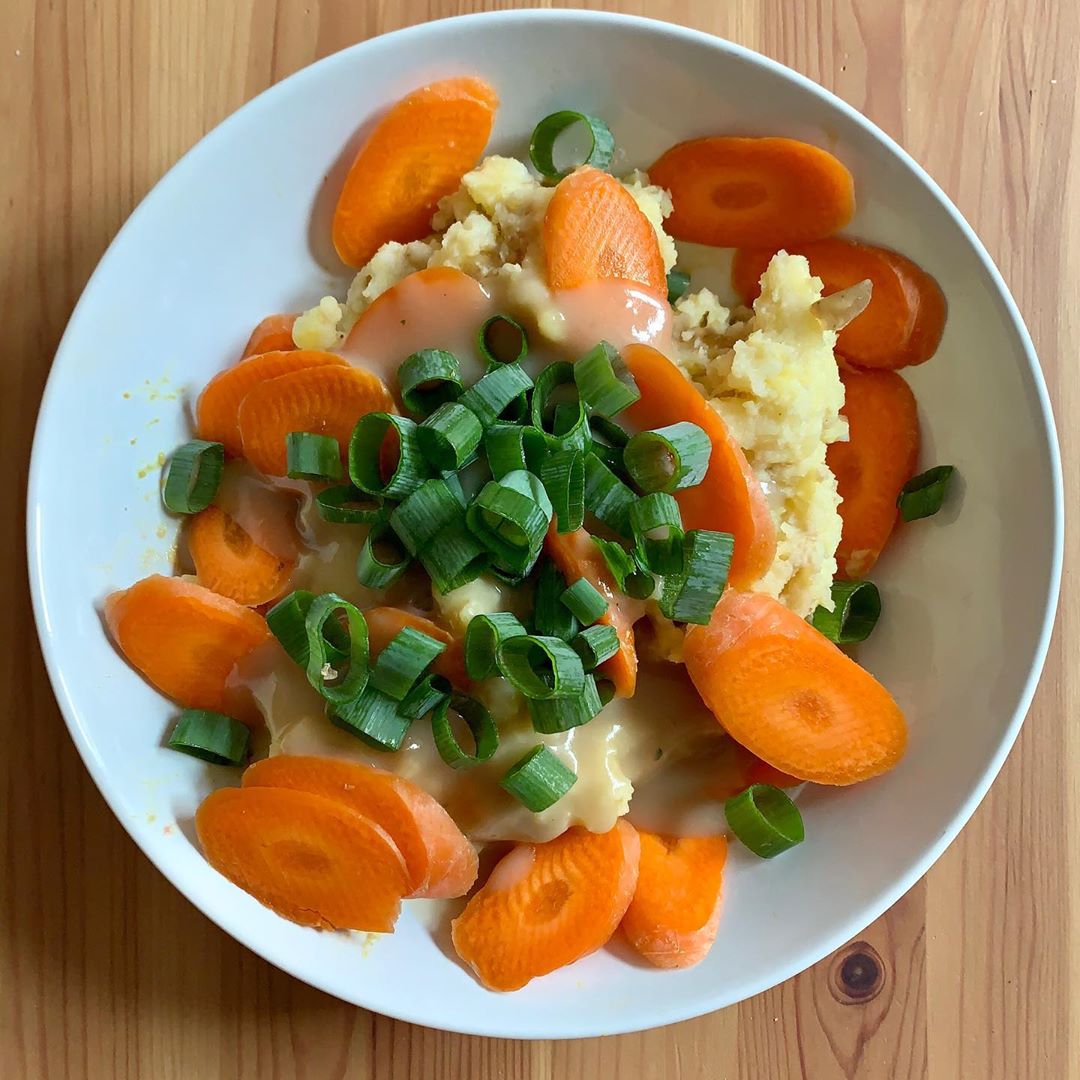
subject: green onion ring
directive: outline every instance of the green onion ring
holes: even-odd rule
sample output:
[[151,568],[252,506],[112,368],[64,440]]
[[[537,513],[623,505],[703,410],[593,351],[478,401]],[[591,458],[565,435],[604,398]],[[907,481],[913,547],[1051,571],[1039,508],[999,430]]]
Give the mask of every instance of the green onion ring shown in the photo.
[[192,440],[177,449],[171,457],[164,475],[162,491],[162,500],[166,508],[174,513],[191,514],[200,512],[211,505],[220,484],[224,466],[224,448],[222,443],[202,440]]
[[584,686],[584,673],[579,655],[564,641],[556,636],[527,635],[507,638],[500,642],[497,653],[497,661],[500,672],[525,697],[542,700],[580,694]]
[[375,524],[383,521],[388,512],[381,499],[364,493],[350,484],[343,484],[324,489],[315,496],[316,507],[321,518],[328,523],[345,524]]
[[385,589],[398,580],[408,567],[411,560],[408,550],[402,545],[394,531],[387,525],[372,526],[357,557],[356,574],[358,582],[368,588],[379,590]]
[[[343,705],[355,699],[367,685],[369,675],[368,658],[368,633],[366,621],[360,611],[352,604],[337,594],[327,593],[314,598],[305,619],[308,647],[306,674],[310,685],[325,699],[333,705]],[[339,674],[335,667],[340,651],[328,640],[327,627],[331,625],[340,627],[337,617],[338,613],[345,615],[345,626],[348,636],[348,655],[346,673],[336,683],[329,680],[338,678]]]
[[[386,413],[373,412],[362,416],[355,427],[350,440],[348,458],[349,475],[354,485],[367,493],[393,499],[403,499],[419,487],[431,474],[431,470],[424,458],[416,441],[417,423],[405,417]],[[384,441],[392,431],[397,438],[397,460],[389,477],[383,475]]]
[[955,466],[946,465],[932,468],[914,477],[904,485],[897,499],[897,506],[904,521],[909,522],[934,515],[941,509],[948,492]]
[[471,680],[478,681],[497,675],[497,653],[499,645],[508,638],[526,635],[526,629],[511,612],[495,612],[475,615],[468,624],[464,642],[465,668]]
[[[530,141],[529,154],[533,166],[547,183],[555,182],[563,178],[579,166],[588,165],[604,171],[611,162],[615,148],[615,139],[604,121],[592,115],[572,110],[561,110],[544,117],[534,128]],[[555,144],[560,134],[579,122],[586,127],[590,136],[590,148],[583,161],[562,170],[556,168],[553,158]]]
[[689,422],[679,422],[658,429],[637,433],[630,439],[624,451],[625,466],[634,483],[645,493],[656,491],[672,492],[699,484],[707,472],[712,450],[710,438],[700,426]]
[[804,841],[805,834],[803,820],[797,807],[783,790],[768,784],[755,784],[725,802],[725,814],[729,826],[736,837],[754,854],[762,858],[772,858]]
[[852,644],[866,640],[874,629],[881,614],[881,602],[879,590],[873,582],[866,580],[851,581],[835,581],[830,589],[834,607],[830,612],[822,606],[817,607],[811,619],[812,625],[827,638],[837,644]]
[[[485,706],[474,698],[455,692],[435,707],[431,717],[433,735],[437,750],[445,763],[455,769],[471,767],[491,759],[498,747],[499,733],[494,721]],[[462,748],[453,731],[449,715],[451,710],[457,713],[468,727],[474,742],[474,750],[471,754]]]
[[442,404],[456,399],[462,393],[462,382],[458,358],[453,353],[440,349],[424,349],[410,355],[399,367],[397,375],[402,402],[409,411],[420,416],[427,416]]
[[297,431],[286,434],[287,476],[292,479],[312,481],[338,481],[342,476],[341,449],[336,439],[329,436],[307,432]]
[[245,725],[225,715],[208,710],[186,709],[181,714],[168,740],[168,746],[172,749],[214,764],[235,766],[243,763],[247,756],[250,733]]
[[734,539],[731,534],[710,530],[692,530],[686,533],[683,544],[683,568],[681,573],[664,578],[659,604],[662,614],[673,621],[707,624],[726,585],[734,546]]
[[602,340],[573,365],[573,373],[580,396],[592,414],[610,418],[640,399],[640,392],[632,374],[613,345]]
[[538,745],[515,763],[500,780],[500,785],[530,811],[540,813],[554,805],[573,787],[577,780],[576,774],[570,769],[546,746]]

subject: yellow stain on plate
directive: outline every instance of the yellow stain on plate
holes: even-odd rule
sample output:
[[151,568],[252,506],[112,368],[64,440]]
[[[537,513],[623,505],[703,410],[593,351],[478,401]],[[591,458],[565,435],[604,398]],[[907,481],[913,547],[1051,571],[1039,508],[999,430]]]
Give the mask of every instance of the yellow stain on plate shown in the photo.
[[379,935],[367,931],[360,939],[359,944],[360,953],[363,958],[367,958],[377,943]]
[[144,479],[152,473],[161,469],[165,465],[166,458],[164,452],[159,452],[154,460],[141,467],[136,474],[138,479]]

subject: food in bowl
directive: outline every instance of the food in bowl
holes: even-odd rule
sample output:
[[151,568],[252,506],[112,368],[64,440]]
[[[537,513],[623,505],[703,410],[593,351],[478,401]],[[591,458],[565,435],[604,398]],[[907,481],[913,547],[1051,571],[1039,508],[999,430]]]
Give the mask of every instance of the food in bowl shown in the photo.
[[[455,949],[488,988],[508,991],[603,946],[620,926],[638,953],[658,967],[684,967],[703,958],[716,935],[729,831],[756,854],[771,858],[804,839],[794,795],[803,783],[842,785],[868,780],[896,764],[906,744],[905,718],[887,690],[840,649],[870,634],[881,604],[866,576],[898,521],[932,514],[947,494],[947,465],[915,478],[919,440],[913,396],[896,369],[930,358],[944,327],[945,302],[932,278],[898,254],[835,236],[854,210],[852,178],[833,155],[792,139],[712,137],[679,144],[644,172],[613,176],[614,136],[598,118],[567,111],[543,119],[532,136],[530,163],[484,154],[498,101],[494,89],[470,77],[424,86],[388,111],[362,146],[341,192],[332,232],[338,254],[358,271],[347,295],[259,323],[241,359],[210,381],[196,404],[196,438],[172,455],[162,488],[166,507],[187,518],[178,576],[151,576],[107,598],[106,625],[128,662],[184,709],[169,745],[219,764],[250,764],[239,785],[211,793],[195,817],[201,846],[212,866],[287,919],[322,928],[391,932],[403,898],[468,899],[452,924]],[[676,239],[734,249],[733,280],[744,302],[730,307],[678,271]],[[574,167],[556,167],[556,139],[573,126],[587,133],[590,147]],[[478,890],[478,845],[511,846]]]

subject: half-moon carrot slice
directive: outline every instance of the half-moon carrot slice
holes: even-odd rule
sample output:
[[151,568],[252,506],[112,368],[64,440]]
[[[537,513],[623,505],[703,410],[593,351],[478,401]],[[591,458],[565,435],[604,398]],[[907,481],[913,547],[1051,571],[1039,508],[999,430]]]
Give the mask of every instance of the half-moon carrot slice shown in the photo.
[[243,358],[274,351],[289,351],[295,349],[292,333],[297,313],[275,314],[267,316],[258,323],[252,332],[242,354]]
[[898,268],[902,276],[913,283],[918,295],[917,310],[914,328],[902,356],[902,362],[895,367],[914,366],[923,363],[936,353],[943,334],[947,315],[947,304],[943,291],[936,280],[914,262],[897,252],[887,251],[888,257]]
[[383,606],[367,609],[363,612],[368,628],[369,652],[374,659],[402,628],[409,627],[447,644],[447,648],[433,663],[432,670],[448,679],[459,687],[465,685],[468,681],[464,660],[463,646],[446,629],[420,615],[394,607]]
[[409,242],[426,236],[437,201],[457,189],[463,175],[479,161],[490,136],[499,99],[493,88],[476,77],[456,77],[424,86],[406,96],[390,109],[372,130],[351,165],[336,207],[332,227],[333,242],[340,258],[355,269],[364,265],[380,246],[389,241]]
[[888,691],[818,631],[770,596],[728,590],[719,602],[708,625],[688,628],[683,651],[687,670],[703,700],[727,732],[758,757],[788,775],[824,784],[846,785],[873,777],[893,767],[903,754],[907,737],[904,715]]
[[286,437],[290,432],[301,431],[327,435],[337,440],[344,458],[353,429],[361,416],[373,411],[394,411],[393,401],[381,380],[369,372],[348,366],[326,365],[299,370],[255,385],[239,404],[238,420],[244,457],[266,475],[285,475],[287,467]]
[[570,174],[557,185],[545,214],[542,233],[547,267],[547,281],[551,289],[571,289],[598,279],[615,278],[640,282],[659,292],[665,287],[666,276],[657,238],[652,226],[630,193],[611,175],[591,167],[583,167]]
[[475,849],[440,804],[420,787],[404,778],[371,766],[324,757],[277,755],[254,763],[245,771],[242,783],[245,788],[258,786],[297,789],[337,801],[381,826],[395,843],[405,861],[408,879],[407,895],[431,898],[447,898],[465,895],[476,881],[478,861]]
[[715,940],[721,911],[721,888],[728,843],[723,835],[683,838],[665,837],[638,829],[641,848],[638,881],[633,898],[622,921],[622,929],[633,948],[654,966],[667,969],[689,967],[703,960]]
[[845,404],[842,411],[849,423],[849,441],[833,443],[827,448],[826,462],[836,477],[841,504],[842,533],[836,556],[840,577],[862,578],[872,569],[894,529],[898,516],[896,501],[904,484],[914,475],[918,461],[920,434],[916,400],[906,381],[895,372],[886,370],[861,372],[841,366],[840,375],[845,388]]
[[243,399],[252,388],[261,383],[291,372],[327,365],[344,367],[347,363],[344,359],[329,353],[304,350],[279,351],[257,355],[242,361],[215,376],[204,389],[196,404],[196,430],[199,438],[223,443],[228,456],[240,457],[243,451],[238,422],[239,407]]
[[716,136],[681,142],[664,153],[648,170],[650,181],[670,191],[674,210],[665,223],[666,230],[676,238],[721,247],[796,244],[829,236],[847,225],[854,212],[854,187],[851,173],[835,156],[815,146],[789,138]]
[[[271,636],[263,616],[202,586],[183,579],[153,575],[107,597],[103,610],[111,635],[126,659],[158,690],[182,706],[236,714],[235,702],[226,685],[236,663]],[[259,714],[235,716],[250,724]]]
[[251,607],[266,603],[282,594],[288,585],[295,563],[278,557],[258,545],[249,534],[228,515],[216,506],[211,506],[191,518],[187,532],[188,545],[200,584],[243,605]]
[[337,801],[303,791],[267,787],[222,788],[209,795],[197,810],[194,824],[206,858],[215,869],[276,913],[300,925],[387,933],[392,931],[408,884],[404,860],[388,834],[376,824]]
[[640,846],[636,831],[623,820],[607,833],[598,834],[574,827],[546,844],[520,844],[499,862],[485,885],[470,899],[462,914],[452,922],[452,938],[459,957],[471,966],[482,984],[490,989],[504,991],[517,990],[534,978],[563,967],[602,947],[612,936],[631,901],[637,878]]
[[676,492],[685,530],[708,529],[731,533],[734,537],[734,550],[729,577],[730,584],[739,589],[752,585],[772,565],[776,548],[776,529],[764,494],[743,453],[720,416],[682,373],[666,356],[650,346],[635,344],[624,349],[623,356],[638,385],[641,397],[622,414],[639,429],[653,429],[686,420],[699,425],[710,437],[712,448],[708,470],[701,484]]

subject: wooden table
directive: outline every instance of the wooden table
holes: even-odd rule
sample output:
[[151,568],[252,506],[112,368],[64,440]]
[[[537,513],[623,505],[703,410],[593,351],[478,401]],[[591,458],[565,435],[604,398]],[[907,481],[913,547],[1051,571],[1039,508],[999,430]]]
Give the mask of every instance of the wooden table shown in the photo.
[[[0,307],[5,345],[0,363],[0,457],[18,493],[3,516],[0,678],[6,713],[0,759],[4,805],[0,847],[0,1076],[15,1078],[361,1077],[474,1080],[595,1076],[635,1080],[782,1080],[789,1077],[966,1080],[1059,1080],[1080,1077],[1080,702],[1076,659],[1080,646],[1077,533],[1070,535],[1062,610],[1043,682],[1018,745],[981,809],[933,871],[860,939],[802,976],[737,1007],[664,1030],[601,1040],[533,1044],[459,1037],[395,1022],[340,1003],[284,975],[237,945],[179,896],[136,850],[93,787],[63,727],[42,667],[26,595],[23,514],[24,469],[41,388],[69,312],[107,243],[153,182],[199,137],[257,92],[313,60],[363,38],[423,19],[512,4],[448,0],[221,0],[5,0],[0,25]],[[1080,307],[1079,3],[1068,0],[628,0],[595,4],[698,26],[774,56],[834,90],[895,136],[935,176],[980,233],[1020,302],[1042,358],[1061,433],[1067,492],[1077,495]],[[880,958],[878,978],[865,961],[841,966],[851,952]]]

